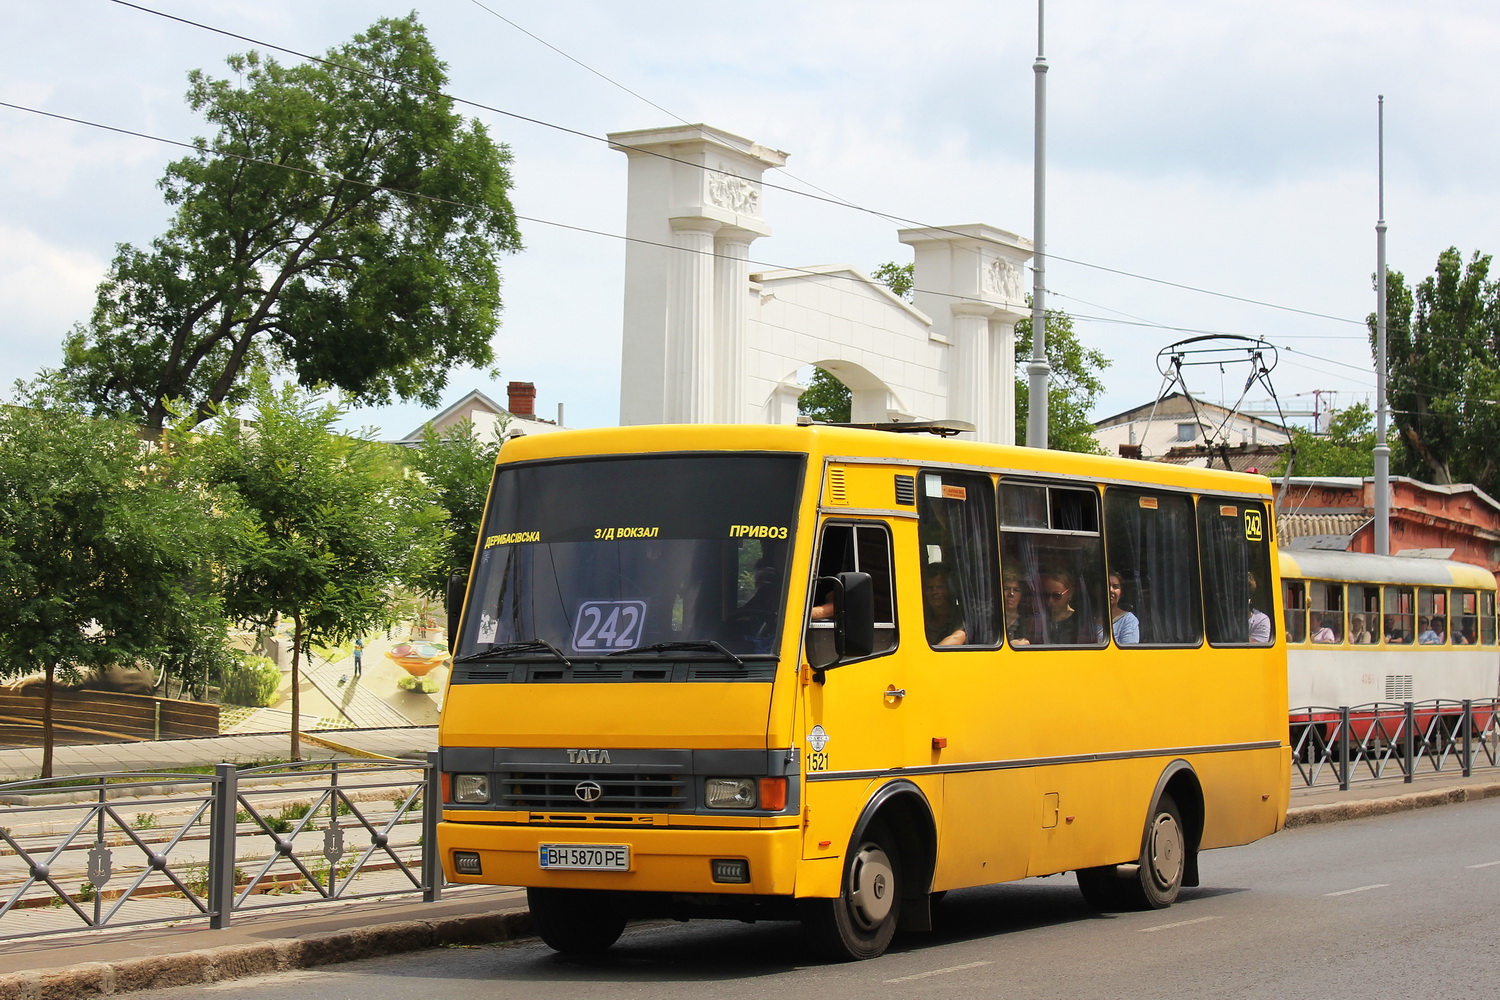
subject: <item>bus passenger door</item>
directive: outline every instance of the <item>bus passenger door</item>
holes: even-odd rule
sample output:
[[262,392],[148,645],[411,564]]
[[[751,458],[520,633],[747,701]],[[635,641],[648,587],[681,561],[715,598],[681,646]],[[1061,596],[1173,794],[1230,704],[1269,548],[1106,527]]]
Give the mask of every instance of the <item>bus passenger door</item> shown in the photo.
[[[891,528],[885,521],[874,519],[825,522],[819,542],[816,577],[829,577],[845,571],[870,574],[874,594],[875,640],[871,655],[846,660],[824,671],[813,671],[804,691],[803,737],[805,742],[807,823],[804,838],[804,858],[834,857],[844,852],[853,825],[880,770],[900,765],[905,736],[902,703],[906,697],[904,658],[893,654],[897,645]],[[833,623],[812,619],[808,628],[809,660],[821,661],[820,651],[832,647]],[[814,616],[828,596],[815,590],[811,602]]]

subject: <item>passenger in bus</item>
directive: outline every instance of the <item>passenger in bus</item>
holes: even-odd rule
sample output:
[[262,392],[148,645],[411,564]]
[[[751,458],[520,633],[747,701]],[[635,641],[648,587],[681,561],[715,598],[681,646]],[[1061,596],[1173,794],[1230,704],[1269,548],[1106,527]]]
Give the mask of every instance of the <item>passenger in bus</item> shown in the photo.
[[1333,619],[1326,617],[1321,620],[1320,628],[1313,634],[1311,641],[1315,643],[1333,644],[1339,642],[1335,629],[1335,623]]
[[949,584],[949,568],[943,563],[933,563],[925,569],[923,578],[924,622],[929,643],[934,646],[964,645],[967,640],[967,631],[961,606],[953,596]]
[[1043,574],[1041,578],[1042,594],[1047,606],[1046,641],[1052,644],[1083,644],[1101,642],[1103,637],[1101,628],[1089,628],[1071,603],[1076,591],[1076,578],[1069,572],[1061,570]]
[[[1036,627],[1035,616],[1029,612],[1023,614],[1022,606],[1026,596],[1026,588],[1019,575],[1010,571],[1003,573],[1002,586],[1002,599],[1006,638],[1012,646],[1028,646],[1039,631]],[[1026,602],[1029,608],[1030,602]]]
[[1248,641],[1253,644],[1268,645],[1272,642],[1272,623],[1268,614],[1255,605],[1258,591],[1258,581],[1254,572],[1247,572],[1247,579],[1249,594],[1249,618]]
[[1419,617],[1418,644],[1440,644],[1444,641],[1442,634],[1434,628],[1434,620],[1427,617]]
[[1350,619],[1350,627],[1349,636],[1352,644],[1370,644],[1374,642],[1373,635],[1365,626],[1365,619],[1359,615],[1352,615]]
[[1385,621],[1385,628],[1386,642],[1396,644],[1409,644],[1411,640],[1411,633],[1403,628],[1402,616],[1396,615],[1387,615]]
[[1110,610],[1112,634],[1117,645],[1136,644],[1140,642],[1140,623],[1136,615],[1121,605],[1123,590],[1121,573],[1111,572],[1108,577],[1108,591],[1110,602]]

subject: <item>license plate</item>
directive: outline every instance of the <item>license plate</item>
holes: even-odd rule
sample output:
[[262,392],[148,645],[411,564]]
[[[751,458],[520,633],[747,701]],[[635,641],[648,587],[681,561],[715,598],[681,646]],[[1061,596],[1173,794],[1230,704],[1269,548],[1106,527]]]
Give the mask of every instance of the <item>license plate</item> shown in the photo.
[[544,869],[630,871],[630,851],[628,845],[548,844],[540,844],[539,849],[539,866]]

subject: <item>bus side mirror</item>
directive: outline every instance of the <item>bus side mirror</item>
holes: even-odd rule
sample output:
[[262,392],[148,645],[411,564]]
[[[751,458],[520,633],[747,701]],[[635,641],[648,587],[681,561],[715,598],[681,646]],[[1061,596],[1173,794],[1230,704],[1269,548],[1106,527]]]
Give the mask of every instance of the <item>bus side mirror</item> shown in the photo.
[[874,649],[874,599],[872,578],[867,572],[843,572],[835,576],[818,578],[814,585],[819,604],[832,604],[832,618],[809,623],[807,645],[809,663],[814,669],[823,670],[838,666],[842,661],[870,655]]
[[448,641],[450,652],[457,650],[462,609],[466,591],[467,576],[461,574],[453,574],[449,577],[446,593],[446,604]]

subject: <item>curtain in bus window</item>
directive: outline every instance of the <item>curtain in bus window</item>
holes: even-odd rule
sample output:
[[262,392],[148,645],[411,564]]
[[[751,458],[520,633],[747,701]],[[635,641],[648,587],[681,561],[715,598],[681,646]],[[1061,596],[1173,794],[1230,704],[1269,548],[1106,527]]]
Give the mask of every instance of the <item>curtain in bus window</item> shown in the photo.
[[1268,644],[1275,639],[1274,596],[1271,592],[1268,539],[1269,523],[1263,504],[1200,496],[1197,506],[1206,633],[1211,644]]
[[947,644],[993,646],[999,642],[997,622],[1001,600],[997,590],[997,551],[992,483],[987,476],[968,474],[923,472],[918,498],[919,532],[924,599],[923,610],[928,641],[935,645],[962,632],[958,641]]
[[1197,544],[1191,497],[1167,494],[1161,495],[1113,488],[1105,494],[1105,507],[1109,574],[1119,574],[1122,592],[1121,607],[1137,617],[1141,644],[1194,645],[1201,641],[1200,602],[1198,593]]

